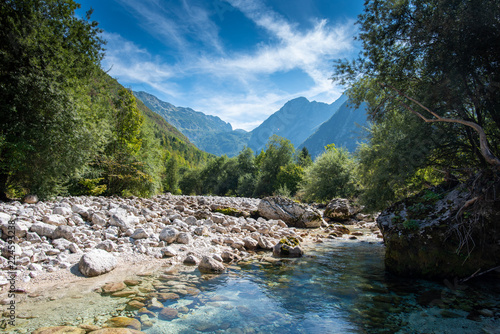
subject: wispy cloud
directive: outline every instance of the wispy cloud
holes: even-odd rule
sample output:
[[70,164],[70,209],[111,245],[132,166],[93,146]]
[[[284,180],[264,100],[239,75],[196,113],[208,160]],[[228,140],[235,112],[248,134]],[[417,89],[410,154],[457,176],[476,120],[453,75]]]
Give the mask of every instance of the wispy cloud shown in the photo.
[[[353,21],[332,24],[326,20],[317,20],[309,30],[302,30],[267,7],[259,1],[243,0],[228,0],[230,4],[258,26],[266,31],[274,42],[255,46],[251,51],[235,53],[225,49],[218,37],[218,28],[211,19],[210,11],[192,1],[184,0],[182,8],[165,9],[160,0],[139,1],[119,0],[143,20],[145,30],[157,35],[159,39],[169,38],[170,43],[174,43],[180,55],[190,48],[194,34],[207,45],[207,49],[196,57],[182,56],[174,63],[167,63],[116,34],[104,34],[109,44],[104,66],[113,66],[111,74],[131,85],[145,84],[151,87],[159,97],[177,105],[188,106],[206,113],[216,115],[229,122],[236,128],[252,129],[280,107],[288,100],[299,96],[331,102],[341,94],[340,90],[332,85],[329,79],[333,59],[342,57],[353,50],[352,36],[355,32]],[[301,91],[291,93],[277,86],[270,77],[278,73],[285,73],[293,70],[300,70],[312,79],[313,84]],[[189,81],[189,90],[182,85]]]

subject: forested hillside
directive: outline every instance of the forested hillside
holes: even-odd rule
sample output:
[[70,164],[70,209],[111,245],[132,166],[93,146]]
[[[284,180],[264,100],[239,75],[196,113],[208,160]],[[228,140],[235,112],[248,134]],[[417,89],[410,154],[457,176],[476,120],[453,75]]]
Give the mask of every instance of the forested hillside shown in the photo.
[[181,166],[196,166],[208,158],[208,154],[198,150],[182,134],[135,99],[131,92],[120,85],[100,69],[100,62],[103,56],[103,43],[97,23],[90,20],[91,12],[83,19],[75,18],[74,11],[80,6],[72,1],[53,1],[40,5],[37,1],[9,2],[1,4],[0,62],[0,192],[3,198],[20,196],[32,192],[43,198],[63,194],[108,194],[149,196],[165,189],[175,190],[176,177],[171,175]]

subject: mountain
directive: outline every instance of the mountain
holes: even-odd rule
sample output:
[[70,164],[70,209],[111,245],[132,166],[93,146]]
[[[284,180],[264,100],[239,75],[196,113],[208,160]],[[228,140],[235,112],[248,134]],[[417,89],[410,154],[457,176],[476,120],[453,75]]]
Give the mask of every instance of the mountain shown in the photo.
[[134,92],[134,95],[143,102],[150,109],[162,116],[166,121],[174,126],[196,144],[196,140],[208,133],[229,132],[233,130],[231,124],[224,122],[218,117],[204,114],[204,113],[196,111],[190,108],[177,107],[167,102],[161,101],[156,97],[148,93],[140,91],[142,92]]
[[243,149],[247,144],[251,134],[252,133],[239,129],[229,132],[209,133],[202,137],[198,141],[198,147],[203,150],[210,153],[218,156],[227,155],[228,157],[232,157],[238,155]]
[[134,95],[146,105],[150,109],[164,118],[169,123],[175,127],[200,149],[206,152],[217,155],[222,155],[235,156],[245,147],[251,134],[243,130],[233,130],[231,124],[223,121],[218,117],[205,114],[190,108],[177,107],[167,102],[162,101],[153,95],[142,91],[140,92],[134,92]]
[[306,147],[313,158],[317,157],[324,151],[324,147],[330,144],[334,143],[336,147],[344,147],[351,152],[355,151],[358,145],[361,140],[362,128],[367,125],[366,104],[362,104],[359,108],[354,108],[349,105],[349,101],[343,103],[335,114],[328,120],[319,126],[316,132],[304,141],[298,148]]
[[342,104],[348,99],[343,94],[340,98],[331,104],[328,104],[314,101],[310,102],[307,98],[301,97],[288,101],[282,108],[273,114],[260,125],[251,132],[251,136],[248,145],[251,149],[257,152],[264,148],[269,138],[274,134],[289,139],[296,148],[299,145],[316,131],[321,124],[331,118]]

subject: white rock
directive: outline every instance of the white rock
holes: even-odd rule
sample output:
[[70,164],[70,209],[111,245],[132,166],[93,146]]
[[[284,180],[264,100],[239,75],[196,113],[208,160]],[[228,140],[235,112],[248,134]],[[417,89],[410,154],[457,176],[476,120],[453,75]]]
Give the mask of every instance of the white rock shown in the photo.
[[200,259],[196,256],[193,254],[188,254],[186,258],[185,258],[183,262],[184,264],[197,265],[200,261]]
[[47,215],[42,218],[42,220],[44,223],[57,226],[62,225],[66,225],[67,223],[67,219],[63,216],[56,214],[50,214],[52,215]]
[[257,248],[259,244],[258,241],[250,237],[243,238],[244,246],[247,250],[253,250]]
[[97,245],[95,248],[98,249],[104,250],[108,252],[112,252],[115,251],[116,247],[116,245],[113,241],[109,240],[105,240]]
[[200,227],[196,227],[194,231],[194,234],[200,236],[208,234],[208,230],[207,227],[203,226],[198,226]]
[[71,207],[72,212],[73,212],[87,219],[88,219],[90,211],[90,208],[80,205],[76,204]]
[[132,227],[128,220],[126,216],[122,215],[114,214],[116,215],[111,216],[110,221],[109,219],[109,224],[113,226],[117,226],[122,232],[124,232],[131,228],[133,228]]
[[76,225],[84,225],[85,223],[81,216],[79,214],[73,213],[70,218],[69,221],[74,223]]
[[65,226],[61,225],[56,228],[53,233],[53,239],[63,238],[69,241],[73,241],[75,240],[74,233],[74,228],[69,226]]
[[223,262],[223,261],[222,257],[218,254],[213,254],[212,256],[216,261]]
[[4,235],[5,236],[15,236],[19,238],[24,238],[29,230],[32,224],[31,222],[23,219],[14,219],[16,220],[5,223],[2,222],[1,228]]
[[31,263],[30,265],[29,263],[28,269],[34,271],[39,271],[43,270],[43,269],[42,265],[35,263]]
[[110,271],[114,269],[117,265],[117,261],[115,257],[111,254],[103,250],[95,249],[86,254],[82,256],[79,262],[79,268],[80,272],[86,276],[91,277],[101,275]]
[[62,251],[69,249],[71,242],[66,239],[63,238],[53,239],[52,243],[55,249]]
[[163,248],[162,247],[161,252],[163,257],[173,257],[177,255],[177,253],[172,247],[168,246]]
[[94,213],[92,216],[92,224],[93,224],[101,226],[105,226],[107,222],[107,220],[104,214],[100,213]]
[[260,236],[258,241],[259,247],[266,250],[270,250],[273,249],[274,245],[273,241],[272,241],[265,237],[261,236]]
[[149,236],[145,229],[143,228],[137,228],[130,237],[134,239],[147,239]]
[[185,232],[181,232],[177,237],[177,243],[184,244],[190,244],[192,240],[192,238],[190,234]]
[[70,252],[73,253],[80,253],[81,251],[81,250],[78,245],[74,244],[76,243],[71,243],[71,245],[69,247]]
[[54,207],[53,212],[53,214],[60,215],[65,217],[69,217],[72,213],[72,210],[66,207]]
[[198,270],[201,272],[206,273],[221,273],[225,271],[225,267],[222,262],[220,262],[216,260],[212,257],[207,256],[203,256],[198,266]]
[[166,228],[165,228],[160,232],[159,239],[166,242],[170,244],[171,243],[175,242],[178,237],[179,233],[180,232],[176,229],[172,227],[168,227]]

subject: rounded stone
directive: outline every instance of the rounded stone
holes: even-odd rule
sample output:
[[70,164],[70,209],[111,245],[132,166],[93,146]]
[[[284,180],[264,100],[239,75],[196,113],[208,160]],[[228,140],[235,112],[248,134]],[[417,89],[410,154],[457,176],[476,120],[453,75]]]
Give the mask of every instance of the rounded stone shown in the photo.
[[89,277],[98,276],[108,272],[114,269],[117,265],[117,260],[113,255],[109,253],[104,250],[99,249],[95,249],[82,256],[79,262],[79,269],[82,274]]

